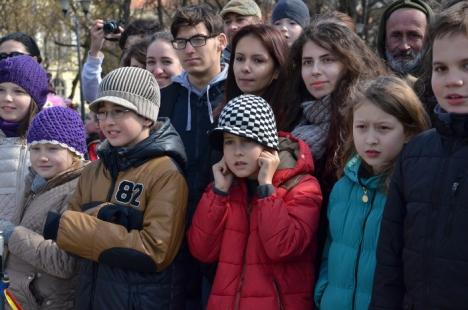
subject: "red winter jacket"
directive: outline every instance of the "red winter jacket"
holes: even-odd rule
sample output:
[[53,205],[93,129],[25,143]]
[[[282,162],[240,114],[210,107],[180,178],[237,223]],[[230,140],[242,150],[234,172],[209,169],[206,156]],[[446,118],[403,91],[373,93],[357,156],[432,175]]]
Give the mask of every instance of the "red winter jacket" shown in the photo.
[[194,257],[205,263],[218,262],[216,274],[208,303],[208,310],[250,309],[259,310],[288,309],[293,310],[313,310],[313,292],[315,280],[315,262],[318,224],[322,197],[318,181],[310,174],[314,171],[312,157],[307,144],[281,132],[280,137],[280,165],[274,177],[275,194],[261,199],[253,198],[251,202],[251,210],[249,215],[247,209],[247,190],[245,181],[238,179],[230,188],[229,195],[225,196],[214,193],[210,184],[197,207],[188,235],[189,248]]

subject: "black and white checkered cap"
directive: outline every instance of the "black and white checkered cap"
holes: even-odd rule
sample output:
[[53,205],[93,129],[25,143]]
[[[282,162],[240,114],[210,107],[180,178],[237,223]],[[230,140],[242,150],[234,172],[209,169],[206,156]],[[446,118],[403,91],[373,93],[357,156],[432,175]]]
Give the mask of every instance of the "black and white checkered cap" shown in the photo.
[[278,145],[278,138],[275,118],[272,110],[269,104],[261,97],[253,95],[241,95],[229,101],[221,112],[217,127],[211,132],[211,141],[215,146],[220,147],[222,140],[222,133],[225,132],[250,139],[264,146],[275,150],[279,150]]

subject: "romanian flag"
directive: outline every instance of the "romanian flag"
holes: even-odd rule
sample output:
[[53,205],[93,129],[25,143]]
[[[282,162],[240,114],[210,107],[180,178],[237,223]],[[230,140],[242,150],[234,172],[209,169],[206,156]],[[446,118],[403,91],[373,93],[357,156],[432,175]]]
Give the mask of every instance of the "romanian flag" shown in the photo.
[[6,302],[11,310],[23,310],[23,309],[11,293],[11,292],[6,289],[4,289],[4,297]]

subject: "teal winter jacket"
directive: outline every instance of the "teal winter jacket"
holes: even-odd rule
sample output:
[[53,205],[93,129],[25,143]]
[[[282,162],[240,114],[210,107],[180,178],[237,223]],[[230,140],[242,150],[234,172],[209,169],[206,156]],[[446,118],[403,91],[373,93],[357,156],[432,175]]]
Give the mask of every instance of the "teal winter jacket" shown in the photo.
[[339,179],[334,186],[330,196],[327,215],[329,223],[329,231],[321,263],[319,276],[315,289],[315,303],[319,309],[367,310],[371,300],[374,272],[376,264],[376,251],[383,211],[387,195],[380,190],[380,176],[374,176],[367,178],[359,178],[359,168],[362,160],[358,157],[354,157],[346,165],[343,177]]

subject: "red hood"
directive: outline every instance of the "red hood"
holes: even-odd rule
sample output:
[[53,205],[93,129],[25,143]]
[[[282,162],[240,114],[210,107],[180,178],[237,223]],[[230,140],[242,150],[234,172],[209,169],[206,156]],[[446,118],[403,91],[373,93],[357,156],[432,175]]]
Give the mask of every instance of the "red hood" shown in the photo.
[[281,131],[278,133],[279,139],[279,154],[281,161],[277,170],[273,178],[273,185],[277,187],[295,176],[302,174],[314,174],[314,165],[311,152],[308,145],[303,141],[295,137],[290,133]]

